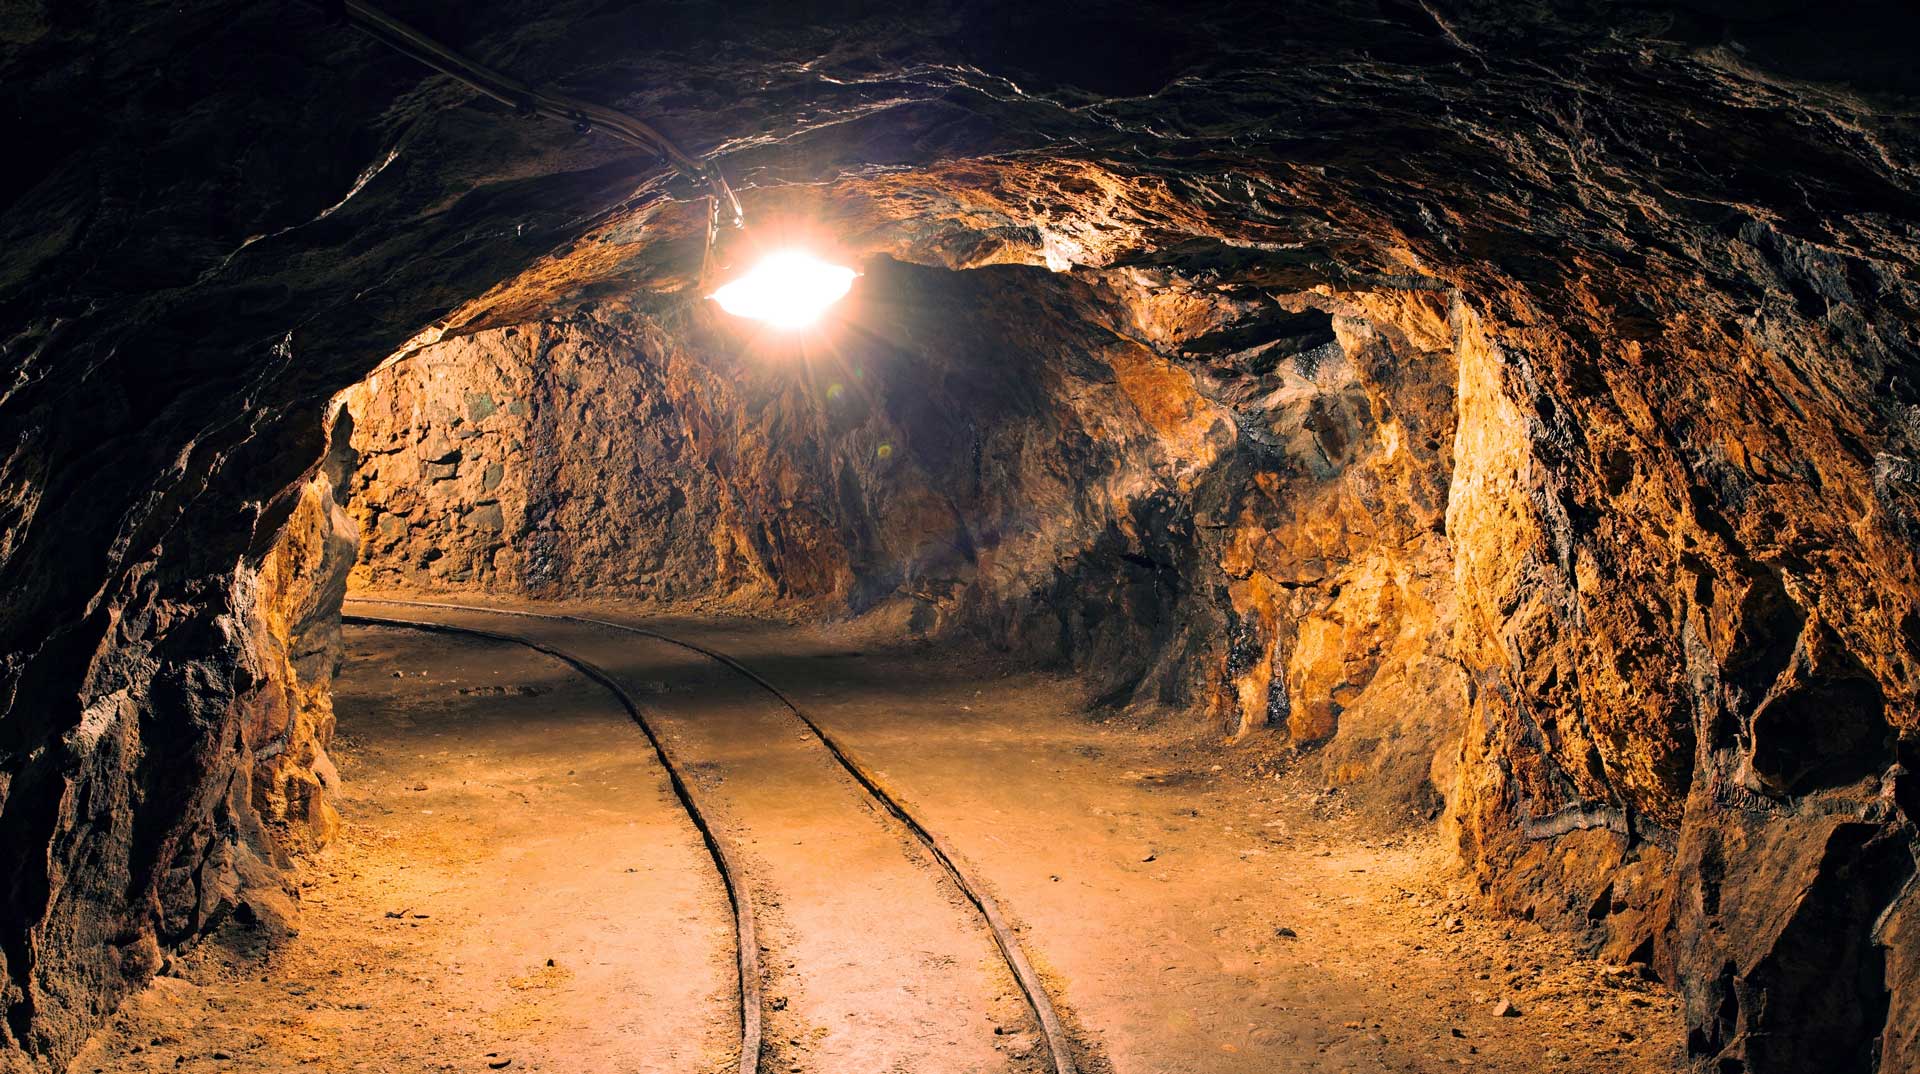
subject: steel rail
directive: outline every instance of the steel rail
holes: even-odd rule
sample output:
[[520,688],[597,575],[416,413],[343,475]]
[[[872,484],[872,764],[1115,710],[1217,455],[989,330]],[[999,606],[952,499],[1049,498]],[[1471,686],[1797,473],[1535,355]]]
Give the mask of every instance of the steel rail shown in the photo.
[[1054,1074],[1078,1074],[1069,1037],[1044,986],[994,900],[969,874],[956,850],[915,816],[898,794],[773,683],[730,655],[650,629],[593,617],[441,602],[386,598],[353,597],[352,602],[437,609],[580,623],[638,635],[681,647],[723,664],[761,687],[789,710],[817,739],[842,768],[926,847],[959,889],[981,915],[1041,1028],[1048,1049]]
[[762,974],[750,898],[742,885],[742,874],[696,799],[676,760],[635,699],[613,676],[592,663],[539,640],[520,635],[428,621],[342,613],[342,623],[418,630],[425,632],[472,636],[525,646],[568,665],[609,691],[641,729],[667,774],[673,792],[699,832],[725,888],[735,922],[741,1050],[738,1065],[739,1074],[758,1074],[763,1034]]

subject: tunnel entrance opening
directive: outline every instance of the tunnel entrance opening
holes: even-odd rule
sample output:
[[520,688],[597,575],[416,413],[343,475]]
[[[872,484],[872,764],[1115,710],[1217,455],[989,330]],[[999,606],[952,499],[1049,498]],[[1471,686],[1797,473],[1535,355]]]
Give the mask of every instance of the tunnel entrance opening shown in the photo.
[[1080,277],[1013,265],[953,272],[880,259],[865,264],[861,290],[822,332],[768,338],[721,319],[607,301],[437,344],[384,367],[343,397],[351,471],[339,496],[360,529],[355,590],[483,594],[520,600],[607,600],[812,620],[883,619],[913,637],[980,641],[1024,663],[1079,671],[1097,705],[1211,727],[1236,740],[1270,728],[1288,749],[1323,752],[1334,783],[1391,783],[1382,812],[1431,818],[1439,802],[1428,762],[1460,703],[1457,677],[1442,657],[1451,616],[1451,560],[1444,524],[1454,445],[1457,315],[1445,294],[1412,290],[1270,294],[1137,270]]
[[[743,650],[832,713],[840,729],[899,773],[1022,915],[1058,939],[1037,956],[1073,970],[1108,1025],[1069,1009],[1067,1061],[1102,1064],[1104,1051],[1165,1064],[1198,1050],[1258,1063],[1286,1034],[1226,1027],[1244,996],[1184,978],[1221,1013],[1170,1031],[1155,990],[1119,1006],[1102,990],[1145,973],[1117,939],[1059,929],[1104,920],[1083,895],[1059,899],[1075,868],[1111,879],[1120,906],[1155,900],[1167,859],[1198,855],[1190,885],[1154,912],[1169,938],[1200,927],[1259,951],[1322,925],[1301,906],[1283,928],[1257,914],[1180,922],[1195,901],[1241,903],[1234,872],[1181,833],[1194,817],[1233,818],[1276,808],[1271,786],[1318,788],[1290,817],[1310,844],[1429,825],[1440,801],[1431,761],[1459,712],[1459,682],[1441,655],[1452,612],[1446,522],[1461,336],[1447,295],[1414,291],[1231,295],[1149,275],[1068,276],[1031,266],[955,271],[874,259],[843,317],[816,336],[772,345],[723,321],[601,301],[415,350],[344,394],[334,430],[334,501],[360,535],[350,577],[356,609],[432,616],[488,630],[530,631],[590,651],[662,716],[750,851],[744,869],[777,912],[765,928],[768,1045],[775,1068],[845,1069],[910,1059],[912,1069],[1060,1070],[980,931],[916,894],[874,846],[860,851],[811,757],[768,758],[785,734],[708,670],[635,651],[572,622],[500,615],[527,610],[674,626]],[[952,948],[941,1013],[867,991],[872,978],[946,974],[894,958],[889,943],[848,934],[849,899],[882,899],[859,919],[915,908],[895,929],[927,950]],[[1411,876],[1430,844],[1360,853],[1352,870]],[[1337,1005],[1382,998],[1319,976],[1291,982]],[[1078,829],[1064,816],[1134,815],[1159,819]],[[846,952],[861,981],[820,969],[829,949]],[[805,1019],[867,1030],[796,1036]],[[1062,828],[1078,830],[1070,863],[1057,849]],[[354,634],[376,669],[383,643]],[[999,1028],[982,1038],[960,1024],[977,1018]],[[1245,785],[1213,787],[1228,763]]]
[[1242,743],[1265,772],[1306,764],[1381,825],[1428,824],[1437,814],[1446,776],[1433,759],[1463,705],[1458,673],[1444,656],[1452,619],[1450,551],[1445,534],[1462,314],[1442,292],[1400,289],[1285,293],[1194,283],[1164,269],[1069,275],[1016,265],[957,271],[873,259],[859,293],[821,332],[767,337],[701,310],[599,300],[402,353],[338,399],[328,458],[305,490],[261,577],[291,691],[276,746],[257,757],[254,787],[264,815],[295,850],[331,839],[328,677],[344,593],[578,605],[859,625],[924,645],[984,645],[1016,665],[1074,672],[1091,712]]
[[[1451,612],[1444,517],[1453,433],[1457,311],[1432,291],[1300,292],[1201,287],[1159,270],[1072,276],[1019,265],[956,272],[878,259],[865,264],[861,291],[821,332],[768,338],[711,316],[601,300],[405,352],[338,399],[330,452],[271,559],[282,566],[288,652],[337,653],[341,594],[678,615],[738,615],[845,627],[879,645],[985,646],[1007,665],[1070,671],[1088,712],[1179,741],[1239,741],[1251,771],[1271,774],[1305,760],[1376,825],[1427,824],[1440,798],[1429,763],[1457,711],[1459,686],[1439,654]],[[313,697],[282,752],[263,760],[257,786],[308,789],[270,801],[267,815],[320,843],[333,835],[325,671],[297,667]]]

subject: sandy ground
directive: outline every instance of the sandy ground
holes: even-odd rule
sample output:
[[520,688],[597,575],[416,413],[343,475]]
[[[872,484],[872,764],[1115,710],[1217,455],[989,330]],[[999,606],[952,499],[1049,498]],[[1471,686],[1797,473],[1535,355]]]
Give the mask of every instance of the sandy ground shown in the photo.
[[668,788],[641,734],[602,687],[521,646],[398,631],[354,629],[336,698],[341,731],[335,754],[345,780],[343,837],[303,871],[298,935],[280,942],[237,923],[173,962],[146,992],[128,1004],[71,1068],[76,1071],[599,1071],[719,1069],[738,1046],[730,1006],[734,981],[726,899],[702,843]]
[[[1197,728],[1088,717],[1070,679],[1005,670],[987,657],[888,644],[871,630],[670,618],[596,609],[730,651],[787,689],[948,836],[1001,900],[1081,1041],[1085,1069],[1133,1074],[1323,1071],[1659,1072],[1685,1069],[1676,999],[1636,973],[1591,962],[1532,925],[1477,915],[1446,852],[1429,833],[1371,833],[1326,789],[1270,774],[1256,750],[1215,745]],[[602,693],[524,649],[357,629],[339,694],[349,834],[308,869],[300,935],[269,946],[237,924],[177,964],[112,1023],[75,1070],[465,1070],[698,1071],[724,1068],[734,1045],[728,921],[712,868],[636,733]],[[649,705],[742,853],[766,935],[770,1070],[824,1074],[1044,1070],[1028,1017],[982,928],[910,840],[869,806],[767,698],[678,649],[589,628],[466,614],[459,621],[550,638],[611,669]]]
[[[1476,914],[1455,861],[1430,831],[1379,835],[1356,820],[1339,792],[1275,775],[1257,747],[1223,747],[1205,730],[1089,718],[1079,684],[1056,676],[1012,672],[983,657],[889,645],[861,632],[655,620],[662,630],[729,652],[777,683],[907,794],[916,810],[957,844],[1022,924],[1026,942],[1095,1054],[1121,1074],[1215,1074],[1291,1071],[1663,1072],[1687,1069],[1678,1001],[1634,972],[1581,958],[1566,941],[1524,922]],[[1502,999],[1519,1014],[1496,1015]]]

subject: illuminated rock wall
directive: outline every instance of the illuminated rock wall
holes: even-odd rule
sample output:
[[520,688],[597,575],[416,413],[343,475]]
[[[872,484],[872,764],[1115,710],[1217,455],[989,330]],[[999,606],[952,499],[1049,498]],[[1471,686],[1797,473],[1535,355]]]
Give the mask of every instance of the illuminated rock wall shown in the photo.
[[258,573],[259,650],[270,684],[250,711],[245,733],[254,763],[252,786],[254,804],[284,850],[296,851],[326,844],[338,829],[338,814],[328,800],[339,778],[325,752],[333,733],[331,683],[342,652],[339,612],[356,552],[358,531],[337,498],[333,482],[343,477],[345,471],[321,472],[304,486],[284,527]]
[[349,498],[364,544],[352,581],[362,587],[491,591],[538,596],[608,595],[673,600],[771,592],[764,567],[750,551],[735,549],[739,529],[730,491],[699,456],[658,361],[658,337],[626,335],[619,324],[586,316],[496,330],[431,347],[377,373],[346,396],[355,420],[353,444],[358,460]]

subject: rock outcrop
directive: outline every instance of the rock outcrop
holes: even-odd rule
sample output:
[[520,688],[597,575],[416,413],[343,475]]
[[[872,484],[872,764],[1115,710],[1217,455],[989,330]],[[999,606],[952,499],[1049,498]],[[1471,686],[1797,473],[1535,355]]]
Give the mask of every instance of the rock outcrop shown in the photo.
[[300,489],[290,514],[257,573],[255,601],[260,631],[256,645],[271,685],[250,708],[242,732],[253,762],[253,804],[282,851],[295,852],[324,845],[336,833],[340,818],[328,799],[339,778],[325,751],[333,734],[332,681],[343,654],[340,613],[359,545],[359,528],[343,506],[338,488],[351,475],[347,428],[338,428],[329,462]]
[[683,601],[737,591],[755,595],[774,586],[766,562],[734,548],[742,536],[727,487],[701,459],[658,365],[643,361],[658,338],[627,338],[600,319],[585,316],[489,331],[429,347],[377,373],[344,397],[355,419],[353,446],[360,460],[350,488],[350,503],[365,542],[354,583],[384,588],[470,589],[548,597],[597,593]]
[[[755,236],[806,233],[874,266],[867,284],[921,301],[878,312],[902,334],[863,340],[868,383],[809,384],[754,368],[735,331],[696,311],[704,209],[614,142],[514,117],[303,11],[236,4],[25,5],[0,18],[0,62],[19,159],[0,181],[0,434],[0,1070],[56,1070],[119,997],[271,870],[275,839],[324,822],[318,697],[334,520],[310,482],[323,469],[329,401],[398,353],[392,379],[436,345],[476,370],[487,405],[426,384],[413,395],[448,441],[379,456],[380,510],[408,532],[369,526],[369,569],[411,583],[677,596],[710,583],[742,599],[850,609],[908,599],[928,630],[964,630],[1081,668],[1106,702],[1167,705],[1233,734],[1285,734],[1336,777],[1391,788],[1397,812],[1443,813],[1491,903],[1650,962],[1688,995],[1694,1052],[1723,1071],[1898,1070],[1920,1065],[1913,766],[1920,708],[1920,183],[1906,5],[1335,2],[1281,13],[1246,5],[960,3],[816,21],[787,4],[736,3],[725,19],[511,0],[445,14],[398,7],[481,59],[648,116],[722,160],[745,191]],[[593,527],[590,473],[651,506],[640,529]],[[563,431],[616,400],[656,407],[598,445]],[[493,460],[539,414],[559,458]],[[416,477],[456,512],[398,508]]]
[[[1916,710],[1914,640],[1898,624],[1914,615],[1912,492],[1883,476],[1908,434],[1901,418],[1870,432],[1879,402],[1864,381],[1899,385],[1913,368],[1907,327],[1867,330],[1850,302],[1904,290],[1884,265],[1856,261],[1829,306],[1802,276],[1823,258],[1772,230],[1748,223],[1710,240],[1701,252],[1724,277],[1707,287],[1670,278],[1654,288],[1672,322],[1645,340],[1603,334],[1601,320],[1555,319],[1519,295],[1462,350],[1461,455],[1447,527],[1457,549],[1462,661],[1476,673],[1455,798],[1463,851],[1501,905],[1563,927],[1585,929],[1614,957],[1646,957],[1688,994],[1694,1049],[1730,1070],[1901,1069],[1911,1058],[1913,1028],[1888,1017],[1902,987],[1897,935],[1914,869],[1914,814],[1905,791]],[[1578,288],[1612,311],[1647,284],[1590,273]]]

